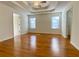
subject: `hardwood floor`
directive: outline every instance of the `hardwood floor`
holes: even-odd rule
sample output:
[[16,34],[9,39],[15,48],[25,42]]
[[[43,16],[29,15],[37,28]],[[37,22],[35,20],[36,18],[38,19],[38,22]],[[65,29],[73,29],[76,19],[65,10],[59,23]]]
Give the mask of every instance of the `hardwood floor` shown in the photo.
[[79,56],[79,51],[72,46],[69,41],[69,39],[64,39],[62,36],[58,35],[44,34],[33,34],[29,33],[29,34],[24,35],[16,37],[17,38],[7,40],[2,42],[0,42],[0,56],[3,57],[3,56],[8,57],[15,57],[13,56],[18,57],[16,56],[21,57],[25,57],[23,56],[30,57],[31,56],[32,57],[36,56],[37,57],[52,57],[50,56],[57,57],[61,57],[59,56],[64,57],[64,56],[71,57],[71,56],[74,57]]

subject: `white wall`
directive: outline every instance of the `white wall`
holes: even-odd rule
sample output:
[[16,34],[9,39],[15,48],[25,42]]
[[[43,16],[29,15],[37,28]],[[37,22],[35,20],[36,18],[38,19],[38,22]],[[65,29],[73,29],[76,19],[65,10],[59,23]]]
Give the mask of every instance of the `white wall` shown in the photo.
[[12,15],[12,9],[7,6],[4,5],[0,3],[0,41],[14,37],[13,36],[13,22],[12,17],[13,13]]
[[[0,4],[0,41],[3,41],[8,39],[13,38],[13,12],[18,12],[18,11],[12,8],[1,3]],[[28,18],[27,20],[27,14],[26,16],[22,15],[24,16],[20,16],[24,18],[20,20],[22,20],[22,32],[25,33],[26,32],[27,34],[28,25],[27,24],[28,24],[27,22]],[[26,25],[25,23],[26,22]]]
[[74,2],[73,7],[73,11],[72,24],[71,37],[71,42],[79,51],[79,2]]
[[[54,29],[51,29],[51,20],[52,16],[60,16],[60,21],[61,19],[61,13],[55,13],[51,14],[53,13],[50,13],[46,14],[37,14],[35,15],[36,19],[36,29],[35,30],[31,29],[30,28],[30,32],[43,33],[47,33],[56,34],[60,34],[61,33],[61,29],[56,29],[58,30]],[[60,27],[61,27],[61,26],[60,25]]]

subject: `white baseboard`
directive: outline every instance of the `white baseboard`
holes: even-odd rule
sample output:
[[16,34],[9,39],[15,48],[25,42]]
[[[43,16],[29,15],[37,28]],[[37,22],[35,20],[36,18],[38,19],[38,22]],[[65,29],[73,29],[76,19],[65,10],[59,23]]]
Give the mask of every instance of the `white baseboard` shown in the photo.
[[79,46],[78,46],[71,41],[70,43],[78,50],[79,50]]
[[67,36],[62,34],[61,35],[65,38],[67,38]]
[[[9,36],[11,37],[5,37],[7,38],[0,39],[0,42],[10,39],[14,38],[14,36]],[[28,32],[24,33],[21,33],[21,35],[26,34]],[[17,36],[18,36],[18,35],[17,34]],[[16,36],[15,35],[15,37],[16,37]]]
[[21,35],[29,33],[27,32],[23,32],[25,33],[21,33]]
[[8,37],[4,39],[0,39],[0,42],[13,38],[13,36],[9,37]]

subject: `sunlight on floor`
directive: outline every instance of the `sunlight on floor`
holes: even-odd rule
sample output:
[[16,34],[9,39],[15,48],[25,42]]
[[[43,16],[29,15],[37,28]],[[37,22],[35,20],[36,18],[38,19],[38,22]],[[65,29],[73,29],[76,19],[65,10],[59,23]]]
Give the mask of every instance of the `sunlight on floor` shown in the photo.
[[59,46],[59,42],[57,38],[52,38],[51,48],[53,52],[58,53],[59,53],[59,49],[60,51]]
[[35,37],[34,35],[30,37],[30,41],[31,47],[34,51],[36,48],[36,35]]

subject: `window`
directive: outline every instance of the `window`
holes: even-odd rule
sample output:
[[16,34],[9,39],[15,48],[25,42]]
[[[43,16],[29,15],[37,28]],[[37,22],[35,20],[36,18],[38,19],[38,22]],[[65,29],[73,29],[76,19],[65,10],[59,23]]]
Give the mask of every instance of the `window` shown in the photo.
[[35,29],[36,27],[36,19],[37,18],[34,17],[30,18],[30,27],[31,29]]
[[59,27],[59,16],[54,16],[52,17],[52,21],[51,28],[54,29],[58,29]]

